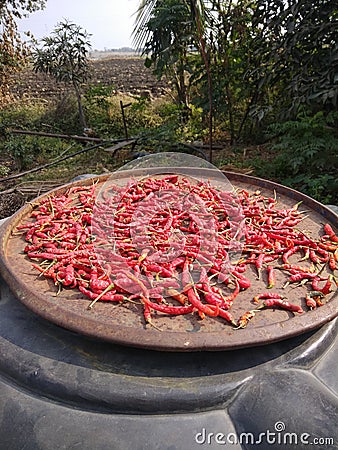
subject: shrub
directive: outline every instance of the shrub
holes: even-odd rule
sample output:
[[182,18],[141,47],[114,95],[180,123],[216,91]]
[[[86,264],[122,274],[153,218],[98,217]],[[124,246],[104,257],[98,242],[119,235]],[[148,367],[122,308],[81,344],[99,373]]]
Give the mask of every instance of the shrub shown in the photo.
[[326,116],[321,112],[312,117],[303,116],[299,120],[273,124],[269,128],[269,135],[274,141],[271,148],[275,155],[274,159],[268,162],[261,162],[259,169],[257,166],[259,176],[276,179],[281,183],[299,190],[316,199],[326,203],[337,202],[338,185],[337,178],[338,154],[338,140],[333,126],[338,117],[338,113]]

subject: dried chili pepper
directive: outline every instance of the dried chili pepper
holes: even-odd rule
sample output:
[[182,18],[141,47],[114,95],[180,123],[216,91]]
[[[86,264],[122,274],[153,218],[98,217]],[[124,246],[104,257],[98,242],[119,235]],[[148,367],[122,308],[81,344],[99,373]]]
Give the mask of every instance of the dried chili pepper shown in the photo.
[[329,238],[332,242],[334,242],[338,243],[338,237],[333,230],[331,226],[327,222],[324,226],[324,231],[325,233]]
[[188,314],[194,311],[195,308],[193,304],[188,305],[184,306],[174,306],[168,305],[161,303],[156,303],[150,300],[148,296],[141,295],[143,302],[149,306],[149,308],[169,315],[183,315]]
[[237,322],[237,327],[234,329],[241,329],[246,327],[251,320],[255,317],[257,310],[250,310],[245,313],[239,318]]
[[267,288],[270,289],[274,287],[275,285],[276,280],[275,276],[274,267],[272,266],[267,266],[268,278],[268,283]]
[[336,260],[334,254],[330,254],[329,257],[329,268],[333,271],[335,271],[337,267]]
[[274,299],[283,300],[285,297],[277,293],[270,292],[266,292],[266,293],[259,294],[254,297],[253,300],[254,303],[259,303],[260,300],[265,299]]
[[[324,225],[324,235],[318,240],[313,240],[299,229],[299,224],[305,217],[298,209],[299,203],[290,208],[278,209],[277,196],[266,198],[259,192],[251,193],[244,189],[234,192],[224,192],[203,181],[195,184],[188,179],[175,174],[162,177],[151,177],[141,180],[130,180],[126,186],[109,186],[101,192],[100,201],[96,202],[95,186],[74,186],[61,195],[50,195],[36,205],[28,222],[17,227],[22,232],[27,243],[25,250],[28,257],[40,264],[32,263],[41,275],[51,278],[56,285],[78,289],[92,301],[91,308],[98,301],[120,301],[139,296],[142,301],[145,321],[151,323],[151,303],[159,312],[176,313],[180,307],[197,312],[201,316],[220,317],[235,325],[230,310],[240,293],[252,287],[246,272],[251,265],[260,280],[263,268],[267,267],[267,289],[276,288],[275,269],[280,267],[289,277],[287,282],[312,283],[312,289],[325,297],[333,290],[335,277],[320,275],[325,265],[332,271],[336,270],[338,258],[337,237],[329,223]],[[270,292],[256,295],[253,301],[288,308],[294,312],[301,312],[277,293]],[[236,248],[243,253],[240,262],[232,266],[229,260],[229,253]],[[247,312],[237,323],[241,329],[251,320],[257,310]],[[321,295],[312,295],[307,301],[314,307],[313,301],[323,302]],[[166,305],[163,295],[178,302],[182,306]],[[220,285],[234,288],[228,295]],[[97,259],[97,251],[104,262],[104,270]],[[181,206],[175,199],[173,192],[180,194]],[[297,263],[307,259],[312,262],[312,266]],[[217,276],[217,286],[211,285],[211,279]],[[107,237],[107,229],[114,237],[113,242]],[[92,215],[96,203],[96,218]],[[140,204],[144,214],[138,214]],[[198,281],[198,267],[202,268]],[[243,237],[243,246],[238,242]],[[149,223],[144,222],[146,215]]]
[[275,299],[265,299],[262,304],[266,307],[279,307],[286,310],[293,312],[296,312],[300,314],[304,313],[304,310],[299,306],[295,304],[289,302],[285,300],[281,299],[273,298]]

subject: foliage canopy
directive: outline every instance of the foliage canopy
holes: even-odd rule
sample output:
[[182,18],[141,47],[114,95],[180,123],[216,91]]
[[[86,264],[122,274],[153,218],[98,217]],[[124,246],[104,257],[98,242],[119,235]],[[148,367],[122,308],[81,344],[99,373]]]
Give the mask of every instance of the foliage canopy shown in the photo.
[[26,16],[30,13],[43,8],[45,5],[45,0],[4,0],[0,2],[0,102],[2,103],[8,94],[9,89],[8,82],[8,75],[17,70],[26,62],[29,54],[29,47],[27,43],[23,42],[18,31],[16,20]]
[[80,84],[87,80],[89,76],[89,67],[88,54],[91,46],[88,33],[79,26],[74,23],[66,21],[58,23],[51,35],[42,39],[42,48],[37,47],[33,55],[33,71],[46,73],[54,77],[57,82],[68,82],[72,84],[76,93],[81,121],[84,129],[87,128],[86,122],[82,106],[80,90]]
[[157,75],[173,78],[180,67],[182,79],[189,80],[185,87],[186,99],[210,113],[211,106],[218,122],[226,123],[231,142],[241,139],[274,120],[293,120],[305,108],[311,114],[323,109],[328,113],[337,109],[338,81],[338,26],[338,12],[336,0],[324,0],[320,2],[312,0],[203,0],[184,0],[179,2],[174,0],[142,0],[134,29],[135,41],[148,58],[147,63],[153,67]]

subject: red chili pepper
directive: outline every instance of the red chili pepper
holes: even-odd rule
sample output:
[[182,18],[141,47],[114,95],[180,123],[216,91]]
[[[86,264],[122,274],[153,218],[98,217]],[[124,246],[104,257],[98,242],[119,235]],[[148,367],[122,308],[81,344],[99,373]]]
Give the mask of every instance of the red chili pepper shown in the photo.
[[143,313],[146,324],[147,323],[151,325],[153,325],[152,322],[152,317],[150,308],[148,304],[149,303],[143,302]]
[[314,249],[310,249],[309,256],[310,260],[315,264],[319,264],[320,263],[320,259],[316,253]]
[[203,314],[208,316],[215,317],[218,315],[219,311],[219,306],[217,305],[207,305],[201,302],[197,293],[194,288],[190,287],[187,291],[186,293],[190,302],[197,310],[197,311],[202,313],[203,318]]
[[329,294],[331,292],[332,282],[332,278],[333,277],[329,276],[324,286],[321,290],[321,292],[325,295]]
[[267,299],[263,301],[263,305],[266,307],[277,307],[301,314],[305,311],[299,306],[291,303],[282,299],[279,299],[275,298],[273,299]]
[[262,252],[256,259],[255,264],[257,271],[258,275],[258,279],[261,279],[261,274],[263,266],[264,256],[264,255]]
[[[206,282],[201,283],[201,292],[202,292],[207,303],[216,306],[216,305],[221,306],[225,308],[223,297],[221,296],[219,292],[214,292],[208,282],[204,281]],[[194,286],[197,288],[198,284]]]
[[338,243],[338,237],[335,233],[332,228],[329,224],[325,224],[324,226],[324,230],[325,234],[329,236],[329,239],[333,242],[334,242]]
[[148,297],[141,295],[141,298],[144,303],[148,305],[150,309],[153,309],[160,312],[171,315],[184,315],[193,312],[194,308],[195,308],[192,304],[184,306],[173,306],[165,304],[152,302]]
[[102,291],[108,287],[110,284],[111,286],[111,281],[107,280],[101,280],[96,278],[96,279],[91,278],[90,281],[89,285],[92,290],[95,291]]
[[28,228],[29,229],[36,226],[36,222],[27,222],[29,223],[22,224],[17,226],[16,229],[19,230],[24,230]]
[[319,283],[321,280],[321,279],[317,274],[316,277],[313,278],[312,283],[312,287],[313,291],[319,291]]
[[248,311],[241,316],[238,320],[236,329],[241,329],[246,327],[250,321],[254,318],[256,314],[256,310],[250,310],[252,311]]
[[58,271],[57,275],[56,276],[56,280],[60,282],[65,286],[74,287],[78,284],[75,278],[74,267],[70,264],[64,268]]
[[213,274],[218,276],[217,279],[220,283],[224,283],[226,285],[230,282],[231,278],[229,274],[226,272],[227,273],[222,273],[218,268],[212,267],[209,269],[209,273]]
[[47,278],[52,278],[55,284],[58,284],[55,271],[53,267],[46,269],[38,265],[33,263],[32,266],[33,267],[36,269]]
[[337,249],[337,245],[332,244],[325,242],[319,242],[318,245],[318,247],[330,252],[335,252]]
[[265,255],[264,259],[264,263],[269,263],[274,261],[279,258],[279,255],[277,254],[267,254],[269,255]]
[[[223,192],[205,182],[191,183],[189,179],[176,174],[163,177],[149,177],[140,181],[132,179],[125,188],[111,185],[104,189],[96,203],[95,185],[70,188],[64,194],[49,196],[42,201],[31,214],[30,222],[17,228],[25,230],[27,256],[41,261],[40,265],[36,264],[40,273],[53,279],[56,283],[87,290],[94,303],[99,299],[135,297],[143,296],[159,308],[170,306],[163,303],[163,295],[172,294],[172,298],[197,311],[201,318],[206,315],[223,317],[232,324],[229,310],[240,292],[249,288],[251,284],[245,273],[249,264],[255,266],[260,279],[263,266],[280,258],[284,264],[280,267],[290,274],[289,282],[311,279],[315,285],[324,280],[317,277],[315,267],[291,265],[288,260],[293,253],[305,251],[314,263],[327,261],[331,270],[335,270],[338,257],[337,245],[331,238],[335,236],[332,227],[324,227],[325,235],[318,241],[314,241],[295,228],[304,217],[298,210],[298,204],[291,208],[277,209],[277,198],[265,198],[259,191],[251,194],[247,191]],[[206,271],[218,277],[217,282],[230,286],[235,279],[235,288],[228,296],[220,286],[211,286]],[[237,264],[231,269],[229,253],[236,250],[243,252],[243,262]],[[267,269],[269,290],[275,285],[274,267],[271,263]],[[151,321],[151,310],[146,300],[143,304],[145,321]],[[326,279],[322,290],[329,292],[332,288],[332,280]],[[250,310],[240,324],[246,324],[252,314]],[[106,262],[103,270],[97,260],[97,255]],[[199,282],[196,277],[198,267],[202,267]],[[183,294],[180,290],[179,274],[182,279]],[[254,297],[258,303],[264,294]],[[138,214],[140,204],[144,214]],[[242,247],[237,241],[244,239]],[[93,204],[97,210],[93,216]],[[167,255],[166,260],[160,259],[163,255]],[[272,292],[266,299],[273,298]],[[173,189],[180,195],[173,195]]]
[[289,257],[296,253],[296,252],[300,251],[300,247],[296,246],[295,246],[291,248],[282,255],[282,259],[285,265],[286,264],[290,264],[289,261]]
[[188,299],[186,295],[177,291],[176,289],[170,288],[172,289],[168,289],[167,293],[168,295],[176,300],[183,305],[187,305],[186,304],[188,301]]
[[[332,276],[326,277],[328,278],[323,278],[319,276],[317,276],[313,278],[312,283],[312,290],[318,292],[320,292],[325,295],[329,294],[331,292],[332,282]],[[321,288],[319,287],[319,283],[325,281],[325,285]]]
[[246,277],[242,274],[237,271],[232,271],[232,275],[236,278],[236,284],[238,283],[240,290],[245,290],[250,288],[251,286],[251,281]]
[[306,306],[311,310],[316,308],[317,307],[317,303],[316,303],[315,299],[308,294],[306,296]]
[[281,300],[285,298],[281,295],[277,293],[270,292],[266,292],[266,293],[259,294],[254,297],[253,300],[254,303],[259,303],[259,300],[264,299],[279,299]]
[[145,263],[144,266],[146,271],[149,272],[153,272],[165,277],[173,277],[173,271],[167,269],[162,266],[159,265],[154,263]]
[[219,308],[218,311],[218,316],[221,317],[234,326],[237,326],[237,324],[232,315],[230,312],[221,308]]
[[128,299],[123,295],[121,294],[116,294],[112,292],[108,292],[108,290],[103,291],[99,294],[93,292],[88,289],[87,289],[81,285],[77,286],[81,292],[86,296],[93,300],[91,304],[89,305],[87,309],[92,309],[92,308],[96,302],[100,300],[103,301],[110,301],[114,302],[116,301],[118,302],[123,301]]
[[267,266],[268,278],[268,283],[267,288],[270,289],[274,287],[276,279],[275,278],[275,274],[273,266]]
[[135,284],[132,280],[128,278],[124,275],[117,275],[116,279],[114,279],[114,283],[115,283],[117,289],[125,293],[129,293],[134,292],[135,288]]
[[315,278],[317,275],[316,273],[306,272],[299,272],[294,274],[289,277],[289,282],[299,282],[306,279],[307,280]]
[[307,267],[299,266],[291,264],[284,264],[283,263],[282,268],[291,272],[291,271],[295,271],[295,273],[299,272],[314,273],[315,271],[316,270],[312,267]]
[[329,259],[329,268],[333,271],[335,271],[337,267],[337,266],[334,254],[330,254]]
[[235,280],[235,287],[234,291],[230,294],[226,296],[222,296],[223,299],[222,308],[229,309],[230,309],[235,299],[239,293],[240,291],[240,284],[238,280]]

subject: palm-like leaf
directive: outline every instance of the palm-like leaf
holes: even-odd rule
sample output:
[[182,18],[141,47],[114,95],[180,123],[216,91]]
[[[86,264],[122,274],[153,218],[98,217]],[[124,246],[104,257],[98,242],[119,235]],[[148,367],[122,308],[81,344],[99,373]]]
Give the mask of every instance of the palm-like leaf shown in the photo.
[[150,33],[146,26],[153,14],[159,0],[141,0],[141,2],[137,12],[136,21],[135,27],[133,31],[134,38],[133,43],[136,49],[142,49],[147,41],[149,37]]

